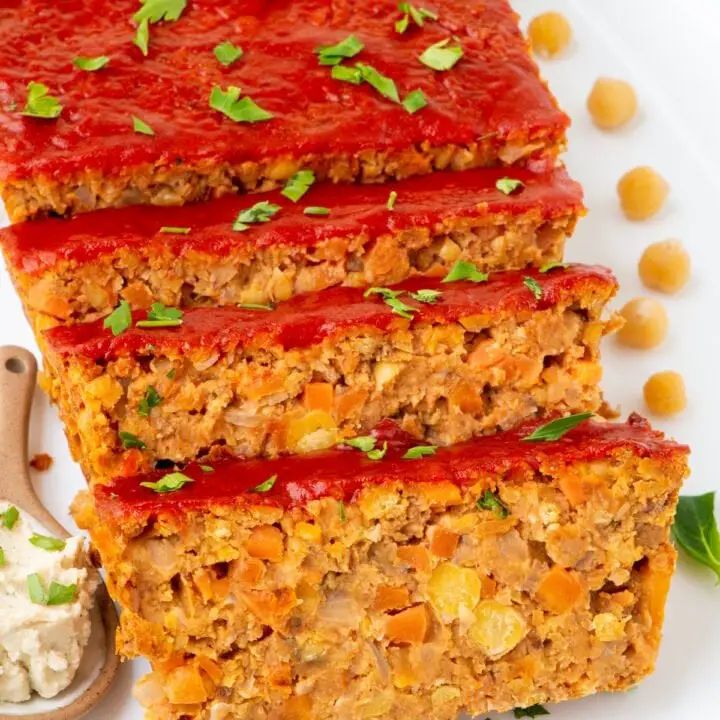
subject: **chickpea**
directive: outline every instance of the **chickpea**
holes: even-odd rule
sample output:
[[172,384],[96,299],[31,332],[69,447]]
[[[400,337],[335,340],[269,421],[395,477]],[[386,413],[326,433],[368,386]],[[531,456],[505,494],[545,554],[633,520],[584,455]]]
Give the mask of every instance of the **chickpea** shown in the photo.
[[572,35],[572,29],[566,18],[558,12],[547,12],[537,16],[530,21],[528,28],[528,35],[531,46],[535,54],[548,58],[554,57],[561,53],[569,45]]
[[654,414],[667,416],[676,414],[685,409],[687,402],[684,380],[679,373],[672,371],[663,371],[654,374],[648,379],[643,388],[644,396],[647,407]]
[[620,314],[625,320],[625,325],[618,331],[618,339],[622,344],[639,349],[649,349],[655,347],[663,341],[667,333],[668,325],[667,313],[661,303],[651,298],[639,297],[630,301],[621,309]]
[[642,166],[631,170],[622,176],[617,185],[617,190],[622,208],[627,218],[631,220],[644,220],[650,218],[662,209],[669,191],[669,185],[663,178],[650,167]]
[[647,287],[665,293],[675,293],[684,287],[688,281],[690,273],[690,258],[682,243],[676,240],[667,240],[650,244],[642,254],[638,267],[640,278]]
[[599,127],[606,130],[618,128],[627,123],[634,117],[637,111],[637,100],[635,92],[632,86],[623,80],[601,77],[595,83],[587,99],[587,107],[594,122]]

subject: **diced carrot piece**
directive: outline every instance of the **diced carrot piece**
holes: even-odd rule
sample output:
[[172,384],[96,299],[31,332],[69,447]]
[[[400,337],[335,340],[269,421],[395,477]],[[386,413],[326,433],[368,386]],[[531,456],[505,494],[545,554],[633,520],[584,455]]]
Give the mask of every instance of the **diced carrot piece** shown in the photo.
[[211,572],[206,568],[201,568],[193,573],[193,580],[201,595],[204,602],[207,603],[213,596],[213,588],[212,583],[213,577]]
[[436,557],[448,558],[452,557],[457,547],[459,540],[459,535],[438,525],[430,529],[429,533],[430,541],[430,550]]
[[488,339],[477,344],[473,350],[469,354],[467,358],[467,364],[474,368],[484,368],[489,367],[497,363],[501,358],[502,354],[495,341]]
[[211,659],[203,655],[198,655],[197,658],[199,666],[208,676],[211,679],[215,686],[219,685],[223,676],[223,672],[220,666]]
[[674,555],[667,551],[650,558],[647,564],[641,568],[640,573],[642,586],[645,593],[644,603],[650,616],[654,629],[659,630],[662,626],[666,600],[674,567]]
[[585,484],[579,476],[571,473],[561,475],[558,481],[559,487],[568,500],[570,505],[574,507],[586,501],[588,497]]
[[541,581],[536,593],[538,599],[545,609],[555,614],[562,614],[573,608],[583,596],[584,590],[582,583],[573,573],[557,565],[547,572]]
[[401,609],[408,606],[410,603],[409,593],[407,587],[397,587],[382,585],[377,589],[372,609],[382,612],[389,610]]
[[335,395],[335,418],[340,422],[354,415],[367,399],[368,391],[360,388],[350,388],[346,392]]
[[254,528],[246,544],[246,549],[249,555],[255,558],[278,562],[282,559],[284,551],[283,542],[284,537],[282,531],[271,525],[264,525]]
[[419,644],[423,642],[427,634],[428,626],[428,614],[425,604],[421,604],[402,611],[394,615],[389,616],[386,622],[386,634],[390,641],[394,643],[413,644]]
[[260,591],[242,592],[241,597],[253,614],[266,624],[282,618],[289,613],[295,605],[297,598],[294,591],[287,588],[274,591]]
[[401,546],[397,548],[397,556],[400,561],[408,565],[417,571],[428,572],[431,568],[431,560],[429,551],[424,546],[416,545],[410,545],[408,546]]
[[173,670],[186,664],[186,660],[183,653],[178,652],[172,654],[168,657],[160,661],[155,662],[154,665],[155,669],[165,674],[169,673]]
[[480,575],[481,589],[481,598],[484,599],[492,598],[495,596],[497,589],[497,582],[493,578],[484,575]]
[[128,477],[137,474],[141,468],[143,460],[143,454],[138,448],[128,449],[122,456],[121,473],[123,477]]
[[168,673],[165,683],[165,691],[168,701],[172,704],[192,704],[205,702],[209,696],[198,667],[192,663],[177,668]]
[[290,664],[284,662],[277,665],[270,669],[268,678],[271,685],[277,687],[289,687],[292,683],[292,676]]
[[411,491],[416,493],[421,496],[430,505],[453,505],[460,504],[462,500],[460,489],[452,482],[436,482],[414,483],[411,487]]
[[478,523],[475,529],[475,533],[480,537],[500,534],[504,534],[513,528],[517,523],[517,518],[511,515],[506,518],[494,518],[482,521]]
[[266,571],[264,563],[256,558],[249,557],[233,563],[229,575],[233,580],[250,587],[256,586],[264,576]]
[[463,413],[476,413],[484,410],[484,402],[482,397],[478,390],[478,387],[466,382],[461,382],[452,390],[449,396],[450,402],[458,407]]
[[293,696],[287,699],[284,703],[281,716],[283,720],[312,720],[312,701],[310,695],[301,695],[299,696]]
[[332,413],[334,402],[334,387],[329,383],[309,383],[304,387],[303,404],[309,410],[319,410],[329,414]]

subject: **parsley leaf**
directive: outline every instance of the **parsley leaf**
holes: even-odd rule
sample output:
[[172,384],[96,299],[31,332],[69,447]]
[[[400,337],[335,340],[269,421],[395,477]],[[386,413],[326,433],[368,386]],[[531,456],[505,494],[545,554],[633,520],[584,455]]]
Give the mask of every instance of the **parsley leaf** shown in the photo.
[[374,449],[376,444],[376,438],[372,436],[359,436],[354,438],[350,438],[343,441],[342,445],[346,445],[366,453]]
[[27,576],[27,586],[29,597],[34,604],[43,605],[47,605],[48,596],[39,575],[37,573]]
[[133,42],[141,51],[144,56],[148,56],[149,44],[149,24],[146,18],[139,23],[134,37]]
[[27,87],[27,93],[26,104],[21,114],[25,116],[46,119],[55,119],[61,114],[63,107],[57,98],[48,94],[49,89],[46,85],[31,81]]
[[141,119],[134,115],[130,117],[132,117],[133,125],[133,129],[136,133],[143,134],[151,136],[155,135],[154,130],[146,123]]
[[533,277],[526,276],[523,280],[523,284],[528,288],[535,298],[537,300],[541,300],[543,293],[542,286]]
[[386,204],[387,209],[391,211],[394,210],[398,195],[394,190],[389,193],[388,198]]
[[36,547],[51,552],[56,552],[64,550],[66,546],[66,542],[61,539],[49,536],[46,536],[35,533],[29,538],[29,542]]
[[441,291],[430,289],[422,289],[416,292],[411,292],[410,295],[416,301],[428,304],[435,304],[442,295]]
[[530,442],[549,441],[555,441],[560,439],[568,432],[589,419],[593,416],[593,412],[586,412],[563,417],[550,422],[537,428],[529,435],[521,439]]
[[187,0],[139,0],[142,6],[133,16],[133,20],[137,23],[147,20],[152,23],[156,23],[162,20],[175,21],[179,19],[185,9],[187,4]]
[[19,518],[19,513],[18,509],[14,506],[10,506],[7,510],[0,514],[0,521],[5,528],[9,530],[13,529],[16,523]]
[[510,195],[519,189],[524,188],[524,184],[522,181],[508,177],[504,177],[497,180],[495,184],[497,190],[506,195]]
[[253,488],[252,492],[263,493],[268,492],[272,489],[276,482],[278,477],[277,474],[273,474],[266,480]]
[[435,454],[437,450],[437,446],[433,445],[420,445],[409,448],[402,457],[404,459],[419,459],[426,456],[431,456]]
[[143,417],[149,417],[152,409],[160,405],[162,401],[161,397],[154,386],[149,386],[146,391],[138,406],[138,413]]
[[89,72],[93,72],[101,69],[109,63],[110,58],[106,56],[89,57],[83,56],[79,56],[73,59],[73,65],[78,69]]
[[266,201],[262,201],[240,212],[233,223],[233,231],[244,231],[248,229],[249,225],[253,224],[269,222],[272,217],[282,208],[278,205]]
[[423,27],[426,19],[437,20],[438,14],[425,8],[417,8],[409,2],[401,2],[397,8],[404,13],[403,17],[396,21],[395,26],[396,32],[403,34],[407,29],[411,18],[418,27]]
[[243,309],[265,311],[272,311],[276,308],[269,304],[251,303],[241,303],[237,306]]
[[376,287],[371,287],[362,295],[366,298],[376,294],[381,296],[386,305],[390,307],[395,314],[407,319],[412,319],[412,313],[417,312],[417,309],[407,305],[398,298],[403,291],[393,291],[388,288]]
[[122,444],[124,449],[130,449],[134,448],[139,449],[146,449],[146,444],[134,434],[124,431],[119,431],[118,436]]
[[347,519],[346,515],[346,511],[344,502],[342,500],[338,501],[338,511],[340,519],[342,523],[345,523]]
[[203,464],[199,466],[200,470],[205,473],[211,473],[215,472],[215,470],[212,466]]
[[489,490],[485,490],[483,494],[476,502],[476,508],[486,510],[493,512],[500,520],[506,518],[509,514],[509,510],[496,494]]
[[547,263],[540,268],[539,273],[545,273],[549,272],[554,269],[565,269],[568,267],[568,263],[557,261],[553,261]]
[[335,65],[331,71],[331,77],[334,79],[353,84],[358,85],[362,83],[364,79],[359,68],[355,67],[350,67],[342,65]]
[[460,45],[449,46],[450,38],[447,38],[428,47],[419,57],[420,61],[425,65],[437,71],[446,71],[452,68],[463,56],[463,51]]
[[514,718],[533,718],[546,715],[550,715],[550,712],[546,710],[541,704],[536,704],[526,708],[516,708],[513,710]]
[[162,226],[159,231],[160,233],[167,234],[188,234],[192,231],[190,227],[168,226]]
[[720,536],[714,514],[715,492],[711,492],[696,496],[683,496],[679,498],[675,520],[672,530],[673,537],[678,545],[692,558],[709,568],[720,578]]
[[442,281],[444,283],[467,280],[476,283],[488,281],[488,274],[479,271],[474,263],[458,260],[455,263]]
[[142,328],[169,327],[176,327],[182,324],[182,319],[184,314],[182,310],[176,308],[168,307],[161,303],[155,301],[147,313],[146,319],[137,322],[136,326]]
[[416,90],[412,91],[403,99],[402,104],[405,109],[408,113],[413,114],[427,106],[428,102],[422,90],[417,88]]
[[311,170],[300,170],[293,175],[287,182],[281,194],[293,202],[297,202],[309,189],[315,181],[315,173]]
[[132,324],[132,315],[129,303],[125,300],[121,300],[117,308],[104,318],[103,327],[111,330],[113,336],[118,336],[127,330]]
[[355,35],[350,35],[334,45],[317,47],[314,52],[318,55],[318,60],[321,65],[337,65],[343,61],[343,59],[354,57],[364,48],[364,44]]
[[303,214],[309,216],[326,216],[330,215],[330,209],[325,207],[317,206],[309,206],[304,208]]
[[156,482],[143,482],[139,484],[157,493],[168,493],[178,491],[187,484],[193,482],[193,479],[180,472],[173,472],[164,476]]
[[236,122],[247,122],[251,123],[263,121],[273,118],[273,114],[260,107],[248,96],[240,97],[240,88],[235,86],[229,86],[227,90],[223,90],[220,86],[214,86],[211,91],[209,101],[209,106]]
[[46,606],[55,606],[72,602],[76,596],[77,588],[76,584],[65,585],[52,581],[48,590],[46,590],[38,573],[27,576],[27,583],[28,593],[32,602],[35,604]]
[[383,444],[382,448],[375,448],[371,450],[366,453],[368,459],[375,461],[383,459],[387,452],[388,446],[387,440]]
[[397,88],[394,81],[390,78],[383,75],[370,65],[357,63],[355,67],[360,71],[362,78],[383,96],[391,100],[396,103],[400,102]]
[[241,47],[235,45],[230,41],[225,41],[225,42],[218,44],[213,51],[216,58],[221,64],[227,67],[231,65],[243,55],[243,51]]
[[6,558],[5,556],[4,549],[0,547],[0,567],[2,567],[6,565]]

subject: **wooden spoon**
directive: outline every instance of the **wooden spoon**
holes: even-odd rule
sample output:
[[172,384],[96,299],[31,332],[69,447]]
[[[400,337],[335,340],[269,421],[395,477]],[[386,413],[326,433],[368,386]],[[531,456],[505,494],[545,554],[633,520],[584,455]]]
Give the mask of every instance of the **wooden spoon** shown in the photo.
[[[28,469],[28,437],[30,410],[36,382],[37,366],[34,356],[23,348],[12,346],[0,347],[0,497],[36,519],[39,524],[56,536],[66,538],[70,535],[47,510],[34,491]],[[62,705],[62,692],[56,709],[36,711],[32,709],[33,699],[27,702],[28,712],[23,712],[24,703],[18,703],[11,714],[0,714],[0,720],[21,717],[25,720],[73,720],[84,715],[100,700],[110,687],[119,665],[119,660],[115,652],[115,633],[118,623],[116,611],[104,585],[100,583],[95,597],[96,617],[88,644],[104,643],[104,662],[95,677],[77,697],[71,697]]]

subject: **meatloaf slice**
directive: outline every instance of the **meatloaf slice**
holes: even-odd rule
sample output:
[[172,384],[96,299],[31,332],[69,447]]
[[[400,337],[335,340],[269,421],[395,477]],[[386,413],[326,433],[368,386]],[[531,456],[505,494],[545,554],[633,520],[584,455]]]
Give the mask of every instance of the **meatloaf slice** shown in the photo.
[[[225,448],[247,456],[309,451],[331,446],[341,439],[367,431],[384,417],[398,418],[404,427],[437,443],[447,444],[512,426],[529,416],[597,410],[601,403],[599,342],[608,325],[601,318],[603,307],[616,290],[616,281],[606,268],[574,265],[551,270],[495,273],[485,282],[446,282],[419,277],[369,295],[361,289],[338,287],[294,298],[273,310],[235,308],[194,308],[170,323],[178,327],[131,327],[115,337],[102,321],[50,329],[45,335],[50,394],[58,403],[73,451],[92,481],[149,467],[159,461],[180,462]],[[153,325],[144,312],[134,314],[134,323]]]
[[[568,119],[542,81],[508,0],[485,0],[468,8],[467,0],[434,0],[436,18],[397,33],[394,22],[403,18],[396,1],[298,0],[287,2],[197,0],[173,3],[174,9],[141,8],[137,0],[94,0],[78,3],[18,0],[0,5],[0,90],[0,190],[14,222],[51,213],[62,215],[133,204],[177,205],[233,192],[272,189],[305,166],[328,180],[376,182],[441,170],[526,162],[551,164],[564,145]],[[110,59],[93,73],[74,66],[73,60],[90,54]],[[213,52],[224,47],[228,55],[221,62]],[[340,49],[320,51],[340,43]]]
[[385,422],[367,440],[388,449],[379,461],[365,456],[368,445],[269,460],[221,459],[209,466],[193,463],[181,470],[186,483],[171,493],[156,492],[168,471],[117,479],[78,498],[75,517],[89,532],[106,568],[109,588],[122,607],[119,644],[126,656],[147,655],[154,669],[137,690],[151,720],[258,718],[424,718],[454,720],[461,711],[471,716],[631,687],[652,670],[660,640],[664,603],[676,556],[668,540],[679,488],[687,472],[687,447],[667,440],[636,415],[626,423],[585,422],[554,442],[528,442],[538,422],[408,460],[418,441]]
[[[124,298],[135,308],[147,309],[153,301],[186,306],[276,302],[302,292],[316,291],[332,285],[381,285],[398,282],[411,275],[444,275],[458,258],[474,262],[481,271],[518,268],[561,260],[565,239],[571,235],[582,208],[582,190],[561,168],[539,175],[518,168],[509,172],[524,185],[507,196],[496,187],[508,169],[481,169],[455,173],[444,172],[385,185],[348,186],[314,185],[297,205],[277,192],[250,198],[233,196],[181,208],[136,207],[90,213],[70,220],[51,219],[18,224],[0,231],[0,239],[11,274],[36,332],[54,325],[90,320],[106,315]],[[245,224],[243,232],[233,229],[237,215],[253,205],[253,200],[272,205],[275,211],[268,222]],[[303,214],[308,205],[327,208],[330,215],[317,217]]]

